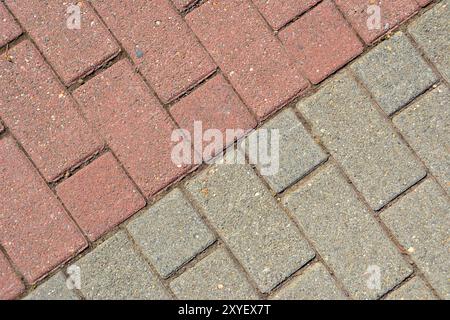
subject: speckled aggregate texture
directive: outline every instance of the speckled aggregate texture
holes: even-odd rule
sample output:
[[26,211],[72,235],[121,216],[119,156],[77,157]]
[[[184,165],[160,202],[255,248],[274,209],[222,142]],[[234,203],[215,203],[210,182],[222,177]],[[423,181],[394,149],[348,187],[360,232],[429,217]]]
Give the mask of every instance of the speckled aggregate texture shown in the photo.
[[98,299],[102,300],[119,299],[131,300],[138,299],[170,299],[170,296],[156,277],[151,271],[146,263],[135,251],[129,239],[125,233],[121,231],[101,244],[95,251],[76,261],[73,265],[79,267],[82,276],[83,282],[81,289],[82,294],[88,299]]
[[127,225],[127,228],[136,242],[141,248],[145,256],[152,261],[158,271],[162,276],[167,277],[173,272],[204,250],[215,241],[215,237],[205,224],[203,223],[198,214],[179,189],[175,189],[142,215]]
[[258,297],[255,291],[251,286],[248,281],[235,264],[227,252],[222,249],[218,249],[196,265],[191,269],[186,271],[183,275],[173,281],[170,286],[176,296],[180,299],[211,300],[257,299]]
[[416,276],[403,285],[399,288],[390,293],[386,298],[386,300],[436,300],[430,289],[426,287],[425,283],[421,279]]
[[419,95],[428,89],[438,78],[403,33],[399,32],[387,41],[383,42],[351,66],[352,69],[373,95],[375,99],[380,106],[387,114],[391,114],[403,107]]
[[0,0],[0,299],[49,300],[146,299],[304,299],[449,299],[449,275],[450,145],[450,93],[449,0],[51,0]]
[[450,204],[449,199],[441,188],[434,181],[427,179],[413,191],[404,197],[380,215],[382,219],[391,230],[401,244],[424,273],[438,293],[445,299],[450,299],[450,287],[449,280],[450,261],[448,258],[450,230]]
[[389,123],[382,117],[369,97],[347,73],[339,75],[320,90],[314,95],[300,102],[297,107],[311,124],[314,132],[318,135],[329,150],[346,171],[359,191],[363,194],[373,209],[379,209],[426,175],[425,170],[419,161],[414,158],[412,153],[399,138]]
[[222,236],[229,247],[252,277],[263,292],[268,292],[278,284],[314,257],[314,253],[295,227],[262,184],[250,166],[244,165],[215,165],[188,183],[187,188],[213,225]]
[[[372,299],[380,297],[402,281],[412,272],[412,268],[405,262],[400,254],[386,236],[379,225],[335,166],[330,165],[322,169],[302,186],[285,197],[283,201],[304,229],[307,235],[315,244],[320,254],[342,282],[353,298],[358,299]],[[374,265],[381,271],[380,287],[367,285],[368,277]]]
[[80,300],[76,293],[74,289],[69,289],[67,283],[67,279],[63,272],[59,272],[53,276],[41,285],[35,290],[24,298],[26,300]]
[[288,285],[273,296],[273,299],[278,300],[343,300],[347,299],[343,292],[338,288],[335,282],[326,269],[321,263],[317,263],[305,269],[305,272],[295,277]]
[[436,177],[442,186],[446,189],[448,194],[450,194],[450,154],[449,150],[450,132],[450,91],[448,87],[444,85],[440,85],[423,96],[406,110],[398,115],[393,120],[394,124],[398,127],[405,138],[413,148],[425,162],[427,166]]
[[439,3],[433,8],[409,26],[408,30],[415,40],[424,51],[426,55],[437,67],[447,81],[450,81],[450,56],[449,52],[450,42],[449,36],[450,30],[450,23],[447,21],[450,14],[450,1],[446,0]]
[[86,3],[80,2],[80,29],[76,27],[75,21],[70,18],[73,13],[70,6],[73,3],[62,0],[43,1],[39,0],[7,0],[6,3],[10,9],[33,39],[43,54],[62,79],[65,84],[72,84],[78,78],[94,70],[119,53],[120,48],[111,35],[102,24],[100,20]]

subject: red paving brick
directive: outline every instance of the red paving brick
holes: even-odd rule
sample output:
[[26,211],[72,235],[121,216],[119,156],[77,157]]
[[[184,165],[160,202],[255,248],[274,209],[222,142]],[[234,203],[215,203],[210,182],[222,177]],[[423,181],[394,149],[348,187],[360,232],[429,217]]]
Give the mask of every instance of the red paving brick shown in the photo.
[[197,0],[172,0],[172,1],[179,10],[182,10],[186,8],[190,5],[196,1]]
[[13,299],[23,292],[24,288],[23,284],[19,278],[15,273],[11,266],[4,255],[0,251],[0,300],[4,300]]
[[135,0],[131,1],[113,0],[96,0],[93,4],[106,23],[129,53],[134,62],[164,103],[171,101],[202,80],[212,73],[216,67],[207,53],[200,45],[179,14],[167,0]]
[[101,23],[90,7],[81,1],[79,2],[81,10],[81,26],[80,30],[67,28],[66,21],[71,15],[65,12],[71,3],[78,3],[73,1],[57,0],[48,1],[36,0],[6,0],[7,5],[36,43],[40,50],[67,86],[77,79],[90,72],[118,53],[120,49],[112,36]]
[[2,210],[0,214],[0,242],[15,265],[29,283],[33,283],[59,265],[73,256],[86,246],[85,239],[46,184],[26,157],[17,146],[14,140],[10,137],[6,137],[0,140],[0,195],[0,206]]
[[[371,43],[391,29],[395,27],[400,23],[415,13],[420,8],[414,0],[391,0],[387,1],[377,0],[372,1],[368,0],[335,0],[335,2],[356,30],[366,43]],[[370,16],[367,11],[369,5],[379,5],[381,9],[381,29],[369,30],[367,23],[368,19]]]
[[5,45],[19,36],[22,32],[20,26],[15,22],[13,18],[7,10],[3,3],[0,3],[0,47]]
[[[225,138],[226,129],[241,129],[245,132],[247,132],[256,126],[257,122],[227,82],[222,75],[217,75],[174,105],[171,109],[170,112],[181,128],[186,129],[191,132],[191,137],[194,137],[194,121],[202,121],[203,132],[209,129],[219,129]],[[233,136],[228,139],[222,141],[226,146],[236,140]],[[207,160],[213,154],[210,154],[204,159]],[[241,134],[235,138],[243,137]],[[204,144],[206,146],[209,142]]]
[[103,144],[93,133],[77,112],[75,104],[71,97],[67,95],[64,89],[39,53],[29,41],[23,41],[8,52],[13,62],[9,62],[5,59],[0,59],[0,116],[5,124],[19,141],[40,171],[48,181],[53,181],[66,170],[78,164],[101,148]]
[[297,16],[304,12],[318,2],[320,0],[252,0],[257,7],[264,16],[273,29],[278,30],[286,24]]
[[291,63],[287,54],[281,45],[269,29],[265,22],[255,8],[249,1],[235,0],[222,1],[216,0],[210,0],[194,10],[186,16],[188,23],[233,85],[244,101],[257,115],[260,120],[287,103],[307,87],[308,83],[301,75],[298,69]]
[[167,114],[154,96],[150,94],[148,89],[138,75],[133,72],[133,68],[130,63],[124,60],[117,63],[76,90],[73,94],[83,107],[83,111],[91,123],[96,126],[132,178],[146,195],[150,197],[187,172],[188,168],[184,167],[177,167],[171,160],[171,152],[174,144],[170,141],[172,132],[175,127]]
[[299,64],[306,75],[312,82],[316,84],[322,81],[329,75],[344,65],[363,51],[363,46],[351,28],[331,1],[324,1],[278,34],[288,50]]
[[145,201],[121,168],[111,153],[107,153],[96,160],[56,187],[57,193],[69,212],[90,240],[94,241],[145,206]]

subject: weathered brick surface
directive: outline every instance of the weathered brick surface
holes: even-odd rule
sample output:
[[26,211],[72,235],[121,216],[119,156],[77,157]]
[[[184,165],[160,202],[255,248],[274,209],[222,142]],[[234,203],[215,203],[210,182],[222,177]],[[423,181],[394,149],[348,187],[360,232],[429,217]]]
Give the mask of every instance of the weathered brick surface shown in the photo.
[[215,237],[212,233],[202,221],[198,214],[179,189],[175,189],[153,206],[141,216],[128,224],[127,227],[130,233],[142,250],[163,277],[167,277],[202,251],[215,241]]
[[430,290],[426,286],[422,280],[416,276],[400,287],[387,295],[386,300],[434,300],[436,299]]
[[334,280],[323,265],[322,263],[317,263],[307,268],[301,275],[300,275],[293,279],[291,283],[288,284],[273,296],[271,299],[280,300],[343,300],[347,299],[341,290],[337,286]]
[[73,290],[68,289],[66,282],[66,278],[61,270],[60,271],[38,287],[23,299],[26,300],[79,300],[79,298]]
[[3,3],[0,3],[0,47],[2,47],[19,36],[22,32],[20,26],[16,23],[11,15],[7,10]]
[[355,185],[362,193],[372,208],[378,210],[401,193],[425,176],[426,172],[412,153],[396,134],[391,126],[384,120],[366,94],[359,88],[357,83],[345,73],[339,75],[311,97],[299,102],[298,108],[310,123],[314,132],[320,137],[325,146],[343,167]]
[[390,39],[381,43],[374,49],[369,52],[352,65],[353,70],[371,92],[379,105],[386,113],[391,114],[398,110],[422,93],[438,80],[438,78],[413,46],[409,40],[402,32],[398,32]]
[[[320,171],[298,189],[289,194],[282,201],[295,216],[304,229],[308,237],[312,240],[324,261],[331,267],[338,279],[340,279],[353,298],[360,299],[371,299],[378,298],[398,284],[412,272],[411,268],[404,260],[382,230],[380,226],[357,196],[355,192],[336,168],[330,165]],[[380,267],[381,279],[380,287],[368,285],[368,278],[372,266]]]
[[198,0],[171,0],[174,4],[179,10],[182,10],[186,8],[193,3],[197,1]]
[[13,262],[28,282],[33,283],[63,262],[70,258],[86,246],[85,240],[54,195],[36,171],[31,163],[19,149],[13,139],[8,136],[0,140],[0,196],[0,206],[2,210],[0,214],[0,242]]
[[171,141],[172,130],[175,128],[169,117],[157,100],[149,91],[142,80],[133,71],[131,64],[125,61],[120,61],[76,90],[73,95],[81,103],[83,112],[91,124],[95,126],[106,141],[132,178],[149,198],[188,171],[187,167],[178,167],[171,161],[171,152],[174,145]]
[[224,240],[234,254],[253,278],[261,291],[268,292],[278,284],[314,257],[314,253],[307,243],[300,235],[295,227],[262,184],[249,165],[215,165],[187,183],[187,188],[204,211],[209,220],[222,236]]
[[449,36],[450,32],[450,24],[447,19],[450,15],[450,0],[446,0],[439,3],[409,26],[408,30],[424,51],[426,55],[437,67],[447,81],[450,81],[450,56],[449,52],[450,42]]
[[[250,135],[246,142],[245,149],[249,156],[251,163],[257,163],[256,166],[260,173],[264,173],[263,169],[267,170],[268,166],[260,161],[257,161],[260,154],[252,154],[251,148],[249,141],[253,142],[257,137],[259,145],[266,142],[266,135],[276,134],[274,130],[278,130],[279,137],[278,142],[278,150],[273,149],[276,154],[271,155],[278,158],[278,165],[272,174],[262,175],[264,179],[268,182],[271,188],[277,193],[281,192],[294,183],[306,175],[318,165],[327,159],[327,155],[323,151],[312,138],[298,119],[292,110],[285,110],[267,122],[259,129]],[[274,141],[267,138],[268,146],[268,150],[272,150]]]
[[224,249],[220,248],[206,257],[193,267],[171,282],[171,288],[175,294],[179,299],[220,300],[232,300],[257,299],[258,297],[255,291]]
[[138,256],[126,234],[122,230],[96,248],[96,249],[73,264],[79,267],[81,272],[82,278],[81,291],[86,298],[90,300],[108,300],[112,299],[117,300],[151,299],[155,300],[164,299],[170,299],[170,295],[165,290],[144,260]]
[[423,7],[430,3],[432,0],[416,0],[418,4],[422,6]]
[[[210,129],[218,129],[222,132],[223,138],[222,142],[224,146],[227,146],[248,132],[257,125],[256,121],[222,75],[218,75],[211,79],[177,103],[169,110],[180,128],[188,130],[191,134],[191,138],[194,139],[194,121],[201,121],[203,133]],[[237,135],[226,135],[226,129],[240,129],[241,133]],[[202,150],[205,151],[203,159],[208,160],[211,156],[217,155],[212,152],[207,154],[207,150]],[[208,141],[202,145],[205,147],[212,142]],[[196,150],[200,151],[198,146]]]
[[58,82],[54,74],[30,42],[25,41],[10,49],[9,54],[12,62],[0,58],[0,115],[6,125],[19,141],[47,181],[54,180],[67,170],[81,162],[102,148],[103,144],[94,134],[91,129],[83,120],[77,112],[75,103]]
[[363,46],[349,25],[331,1],[326,0],[304,15],[279,33],[279,37],[293,57],[298,63],[308,79],[315,83],[319,83],[329,75],[344,65],[362,52]]
[[23,292],[24,286],[19,277],[15,273],[13,269],[3,254],[4,253],[0,253],[0,300],[14,299]]
[[440,183],[447,191],[450,195],[450,154],[449,150],[450,132],[449,128],[450,124],[450,91],[446,85],[441,85],[428,93],[398,115],[393,119],[394,123],[400,130],[402,134],[411,146],[425,162],[430,171],[436,176]]
[[287,54],[265,23],[255,8],[249,1],[233,0],[226,1],[210,0],[186,16],[186,20],[217,63],[221,68],[244,101],[257,115],[261,119],[287,103],[307,87],[307,83],[302,77],[294,65],[290,62]]
[[[377,0],[373,1],[363,0],[334,0],[343,13],[366,43],[370,43],[397,26],[406,19],[413,15],[418,11],[419,7],[415,0],[391,0],[387,1]],[[370,5],[374,5],[379,6],[381,15],[381,20],[380,24],[372,29],[369,29],[368,24],[368,20],[373,16],[373,12],[368,13],[368,9]]]
[[275,1],[271,0],[252,0],[259,10],[263,15],[273,29],[277,30],[284,26],[290,21],[307,10],[318,2],[320,0],[277,0]]
[[125,48],[139,69],[155,90],[159,97],[165,102],[172,100],[212,73],[216,67],[207,53],[200,45],[181,17],[167,0],[135,0],[131,1],[113,0],[96,0],[93,4],[108,26]]
[[57,194],[78,224],[90,240],[94,241],[123,221],[145,206],[146,202],[123,171],[111,153],[107,153],[96,160],[68,179],[64,181],[56,187]]
[[450,299],[450,284],[448,280],[450,276],[450,261],[448,258],[450,231],[450,202],[445,194],[434,181],[427,179],[413,191],[404,196],[396,203],[381,214],[381,218],[390,229],[403,248],[408,252],[419,268],[429,280],[431,284],[444,299]]
[[[33,0],[7,0],[6,3],[13,13],[33,39],[45,57],[65,83],[68,86],[82,76],[92,71],[119,52],[119,48],[112,36],[101,23],[98,18],[86,3],[81,2],[58,0],[49,1]],[[81,13],[81,22],[80,29],[69,29],[66,22],[71,15],[67,12],[70,5],[78,3]]]

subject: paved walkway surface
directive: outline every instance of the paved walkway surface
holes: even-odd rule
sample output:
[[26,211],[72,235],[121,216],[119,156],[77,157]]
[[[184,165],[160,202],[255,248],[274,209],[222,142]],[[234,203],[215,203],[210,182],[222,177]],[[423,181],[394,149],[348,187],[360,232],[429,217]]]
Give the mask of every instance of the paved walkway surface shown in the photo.
[[[73,2],[60,0],[1,0],[0,9],[0,299],[449,299],[450,295],[450,84],[450,1],[416,0],[367,1],[363,0],[251,0],[129,0],[102,0]],[[262,175],[262,167],[242,164],[175,165],[171,159],[173,130],[180,127],[191,131],[194,121],[202,121],[203,129],[280,129],[279,171],[274,175]],[[380,7],[381,20],[378,28],[368,28],[375,14]]]

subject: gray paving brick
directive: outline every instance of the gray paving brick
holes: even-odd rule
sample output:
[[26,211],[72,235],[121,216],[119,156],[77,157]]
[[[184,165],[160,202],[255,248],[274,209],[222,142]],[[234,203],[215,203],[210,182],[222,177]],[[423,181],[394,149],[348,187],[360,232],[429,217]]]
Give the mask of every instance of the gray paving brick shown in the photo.
[[352,65],[351,68],[363,82],[373,95],[375,99],[384,111],[391,114],[403,107],[427,89],[439,79],[436,76],[417,50],[413,46],[410,41],[402,32],[398,32],[388,40],[381,43]]
[[450,81],[450,25],[449,21],[450,11],[450,1],[446,0],[439,3],[433,8],[426,13],[411,24],[408,29],[409,32],[423,49],[431,61],[435,64],[438,69],[446,79],[448,81]]
[[418,154],[432,173],[446,190],[450,195],[450,95],[450,91],[444,84],[429,92],[412,105],[398,115],[393,119],[394,123],[400,130],[402,134],[411,146]]
[[432,293],[430,289],[428,289],[423,281],[419,277],[415,277],[397,289],[390,293],[386,296],[386,300],[434,300],[436,299]]
[[[275,129],[279,131],[279,169],[275,175],[263,175],[273,190],[279,193],[303,177],[318,165],[327,159],[327,156],[309,134],[291,109],[287,109],[266,123],[262,128],[269,131]],[[261,130],[257,130],[250,135],[246,142],[246,152],[249,152],[248,141],[252,139],[262,140],[264,138],[260,134]],[[272,149],[271,139],[267,139],[268,145],[268,150]],[[261,172],[261,167],[258,162],[257,169]],[[255,155],[249,154],[253,158]],[[256,159],[251,162],[256,163]]]
[[389,228],[400,243],[408,252],[417,265],[440,295],[446,299],[450,299],[450,261],[449,257],[450,243],[450,202],[445,194],[434,181],[427,179],[411,192],[407,194],[381,214],[382,219]]
[[314,257],[314,253],[305,240],[299,234],[298,230],[279,206],[249,165],[220,165],[216,164],[206,170],[186,185],[193,197],[234,254],[256,283],[261,291],[268,292]]
[[[412,271],[411,267],[404,261],[400,254],[384,233],[365,205],[358,199],[357,194],[335,167],[331,165],[327,165],[308,180],[303,183],[299,189],[287,194],[282,201],[294,214],[323,259],[333,270],[338,279],[340,279],[353,298],[359,299],[378,298],[406,278]],[[367,283],[371,274],[366,274],[377,267],[380,269],[381,281],[379,288],[374,282]]]
[[220,248],[199,262],[193,267],[171,282],[170,286],[172,290],[178,298],[183,299],[213,300],[236,299],[258,299],[256,292],[251,286],[245,276],[241,272],[224,249]]
[[79,300],[77,294],[72,290],[68,289],[66,282],[66,278],[61,271],[59,272],[40,285],[24,298],[24,300]]
[[141,216],[128,224],[127,228],[143,252],[156,268],[161,275],[166,277],[176,270],[206,248],[215,241],[215,237],[207,227],[201,220],[199,216],[191,205],[185,198],[179,189],[175,189],[154,205]]
[[343,293],[336,285],[335,281],[321,263],[315,263],[314,265],[309,267],[300,275],[274,295],[271,299],[278,300],[343,300],[347,299]]
[[314,132],[320,137],[325,146],[343,167],[355,185],[362,193],[373,209],[378,210],[394,198],[425,176],[426,172],[420,163],[395,133],[393,129],[381,115],[365,93],[347,73],[339,75],[326,85],[316,94],[299,102],[298,108],[310,123]]
[[87,299],[91,299],[95,300],[102,299],[169,299],[170,297],[152,273],[145,261],[138,256],[134,250],[125,232],[120,231],[75,263],[81,270],[81,291]]

